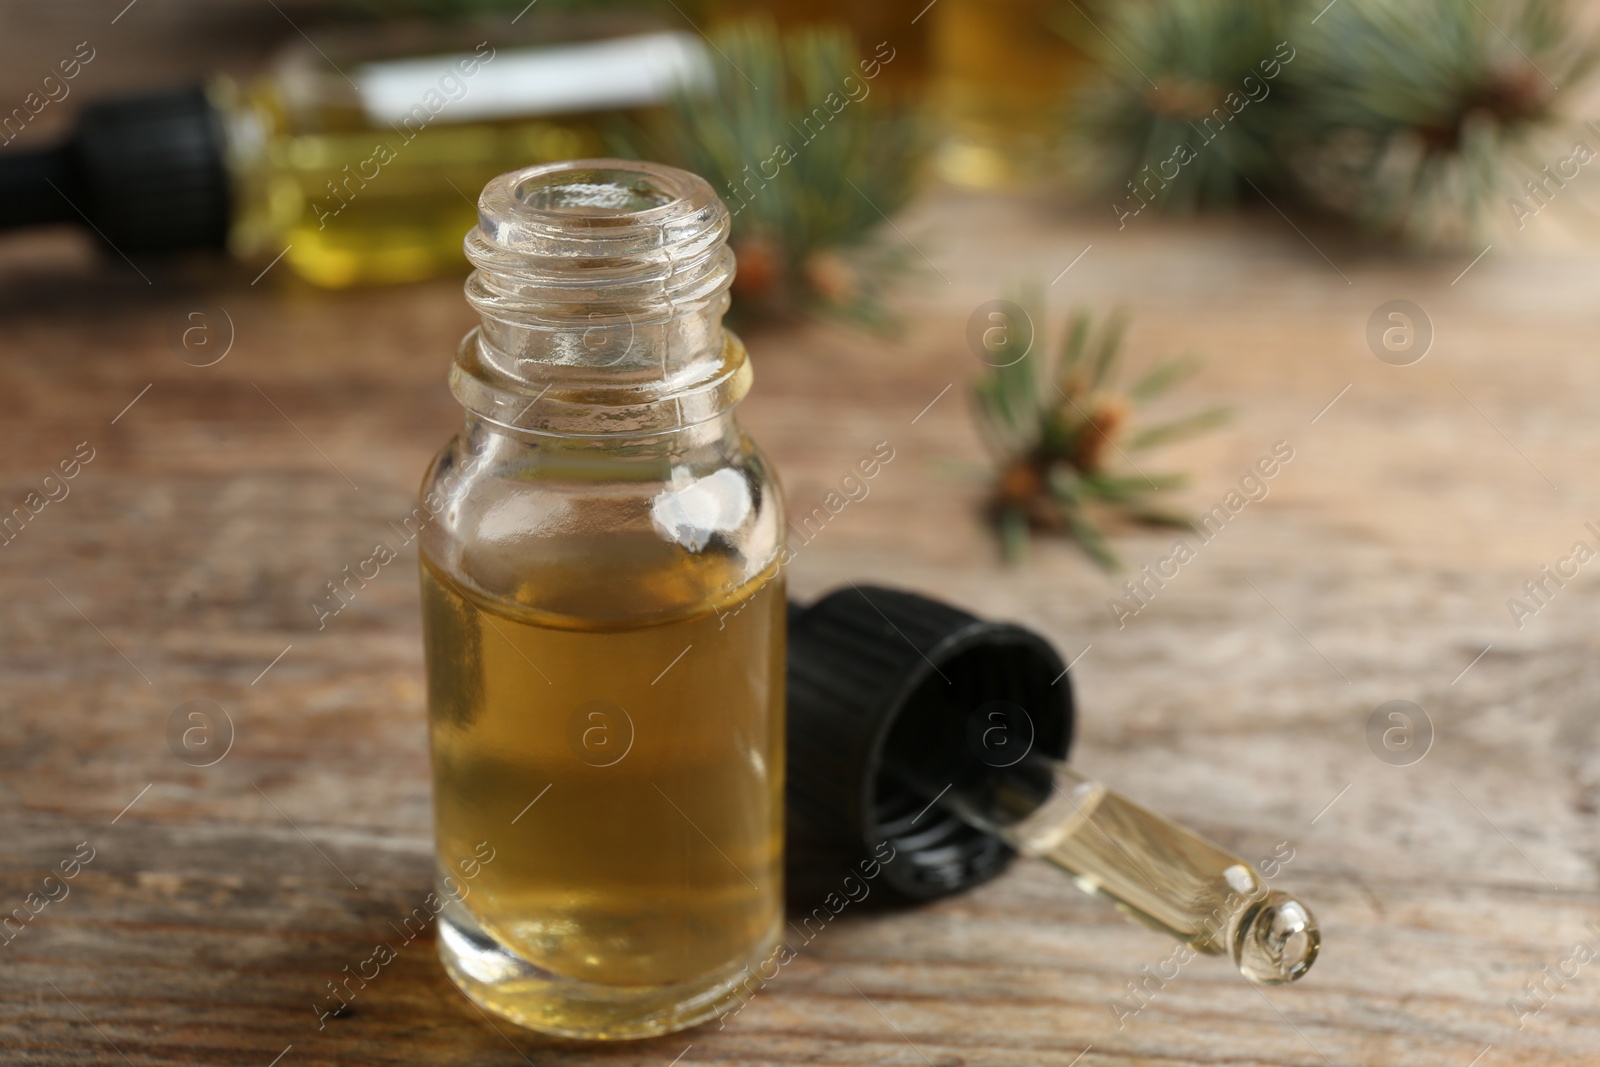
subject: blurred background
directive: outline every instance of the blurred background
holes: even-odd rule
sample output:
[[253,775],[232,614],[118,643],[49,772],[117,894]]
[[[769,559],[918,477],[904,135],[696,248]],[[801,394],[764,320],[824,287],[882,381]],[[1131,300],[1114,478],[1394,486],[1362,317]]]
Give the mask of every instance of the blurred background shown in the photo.
[[[1358,0],[1320,6],[1295,0],[1097,4],[1090,0],[996,0],[858,5],[652,0],[437,0],[187,4],[135,2],[106,20],[107,48],[92,33],[101,9],[78,4],[5,4],[8,89],[16,101],[0,125],[7,163],[6,225],[76,223],[129,255],[213,245],[258,268],[283,249],[289,270],[322,287],[404,282],[464,269],[457,244],[481,184],[514,164],[605,153],[666,158],[702,171],[737,208],[737,236],[746,253],[741,312],[831,311],[875,317],[888,262],[853,263],[888,217],[936,187],[1042,193],[1041,207],[1071,206],[1126,226],[1156,214],[1290,209],[1300,222],[1332,222],[1405,247],[1475,249],[1498,233],[1522,231],[1581,172],[1582,98],[1595,56],[1591,16],[1557,0],[1497,0],[1492,11],[1460,4]],[[76,142],[65,146],[84,103],[97,103]]]
[[[1,1035],[19,1063],[518,1062],[724,1062],[1133,1063],[1594,1063],[1593,998],[1536,980],[1584,938],[1600,878],[1600,737],[1596,578],[1578,542],[1600,553],[1599,417],[1596,8],[1544,0],[919,0],[905,3],[515,0],[8,0],[0,4],[0,511],[0,788],[5,906],[87,839],[97,858],[0,956]],[[410,509],[420,471],[462,418],[444,379],[470,314],[460,245],[485,180],[526,163],[599,154],[658,159],[702,173],[730,205],[739,270],[730,321],[750,345],[757,382],[740,418],[774,460],[801,534],[789,586],[803,600],[853,580],[904,586],[1041,629],[1074,664],[1082,767],[1253,859],[1290,842],[1292,879],[1323,920],[1325,955],[1305,984],[1265,995],[1198,965],[1132,1021],[1107,1008],[1168,946],[1026,867],[967,896],[916,910],[854,910],[725,1030],[595,1051],[491,1029],[416,947],[325,1030],[306,1005],[426,890],[431,862],[420,635],[409,549],[324,627],[314,603]],[[841,497],[841,480],[885,441],[893,455],[864,496]],[[832,877],[800,861],[790,897],[808,912]],[[207,707],[202,749],[172,721]]]

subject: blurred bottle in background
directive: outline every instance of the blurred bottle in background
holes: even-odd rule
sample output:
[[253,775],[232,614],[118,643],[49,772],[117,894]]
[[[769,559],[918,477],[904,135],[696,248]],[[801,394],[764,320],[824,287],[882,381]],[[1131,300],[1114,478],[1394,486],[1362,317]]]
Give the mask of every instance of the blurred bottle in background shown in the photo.
[[925,19],[931,21],[933,82],[930,95],[940,141],[935,162],[944,179],[963,186],[990,188],[1037,184],[1054,170],[1054,148],[1060,136],[1064,103],[1070,88],[1085,69],[1085,55],[1069,39],[1069,29],[1086,20],[1084,14],[1057,0],[938,0]]
[[89,105],[69,141],[41,152],[0,154],[0,227],[56,222],[90,223],[108,243],[127,256],[192,248],[225,248],[237,257],[264,263],[279,255],[301,276],[324,287],[411,281],[465,266],[460,238],[476,221],[476,192],[494,175],[532,163],[603,154],[605,124],[623,116],[642,123],[677,91],[703,84],[713,75],[701,36],[630,20],[554,22],[488,32],[481,24],[374,26],[318,33],[318,44],[291,44],[267,76],[244,84],[223,77],[196,87]]
[[913,103],[926,92],[930,60],[930,30],[934,11],[942,0],[930,5],[929,0],[765,0],[708,0],[707,27],[711,32],[731,22],[752,18],[770,18],[782,32],[822,24],[847,27],[865,53],[873,53],[881,43],[887,43],[896,58],[885,67],[877,86],[898,102]]

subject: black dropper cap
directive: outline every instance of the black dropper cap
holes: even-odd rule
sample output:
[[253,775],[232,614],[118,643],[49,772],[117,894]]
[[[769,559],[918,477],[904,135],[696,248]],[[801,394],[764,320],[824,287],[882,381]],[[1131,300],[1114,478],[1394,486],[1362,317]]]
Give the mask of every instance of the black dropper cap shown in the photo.
[[907,896],[923,900],[959,891],[998,874],[1015,855],[1007,844],[938,807],[938,790],[1001,773],[1030,752],[1065,760],[1073,732],[1073,703],[1065,666],[1052,645],[1037,633],[1015,624],[983,620],[943,603],[904,591],[851,585],[804,607],[790,604],[788,647],[788,794],[791,807],[851,851],[869,855],[887,841],[895,855],[882,869],[885,882]]
[[76,130],[67,141],[52,148],[29,152],[0,152],[0,229],[60,222],[87,223],[104,240],[124,254],[225,247],[231,202],[225,158],[225,132],[222,119],[199,85],[89,104],[80,114]]

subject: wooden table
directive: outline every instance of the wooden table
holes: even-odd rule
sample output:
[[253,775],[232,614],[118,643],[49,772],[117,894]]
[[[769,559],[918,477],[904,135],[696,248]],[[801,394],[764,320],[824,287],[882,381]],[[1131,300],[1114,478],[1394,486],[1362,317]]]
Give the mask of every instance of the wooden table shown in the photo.
[[[1256,860],[1286,841],[1294,856],[1278,878],[1314,904],[1326,935],[1323,959],[1300,985],[1261,993],[1217,960],[1195,960],[1122,1024],[1111,1004],[1171,947],[1032,862],[966,896],[909,909],[876,895],[847,909],[728,1026],[598,1049],[492,1024],[447,983],[427,941],[408,944],[341,1017],[319,1029],[313,1002],[430,890],[429,793],[416,584],[409,550],[320,632],[308,603],[408,510],[421,467],[461,417],[443,382],[453,344],[471,322],[456,281],[356,293],[313,292],[285,275],[186,268],[143,279],[67,236],[43,235],[0,243],[0,490],[9,509],[84,441],[94,458],[1,552],[0,910],[65,886],[0,953],[0,1060],[14,1064],[641,1064],[1135,1065],[1278,1064],[1578,1067],[1600,1058],[1599,960],[1520,1018],[1507,1002],[1599,935],[1600,737],[1596,564],[1584,568],[1518,629],[1506,604],[1600,520],[1592,463],[1600,452],[1599,257],[1575,213],[1556,210],[1482,257],[1405,258],[1276,216],[1180,225],[1062,214],[1037,201],[940,192],[900,223],[930,265],[904,288],[910,330],[891,344],[824,323],[752,332],[758,384],[742,415],[781,469],[791,509],[808,510],[879,440],[892,442],[896,459],[791,567],[793,592],[809,598],[851,578],[910,587],[1038,627],[1077,660],[1080,766]],[[978,517],[983,456],[965,409],[967,313],[1015,279],[1052,277],[1089,250],[1049,291],[1058,305],[1130,306],[1134,361],[1184,349],[1209,357],[1187,400],[1235,405],[1229,429],[1159,459],[1196,475],[1187,505],[1204,512],[1281,440],[1294,459],[1122,629],[1106,604],[1119,588],[1068,544],[1041,544],[1026,568],[1005,568]],[[1417,302],[1437,331],[1429,356],[1407,368],[1380,363],[1363,337],[1373,309],[1394,298]],[[1368,717],[1388,700],[1415,701],[1431,720],[1432,748],[1409,767],[1384,763],[1367,743]],[[181,762],[168,741],[196,700],[220,705],[233,725],[232,747],[211,767]],[[808,913],[842,872],[838,859],[797,831],[790,907]],[[171,338],[196,312],[232,349],[209,368],[180,362]],[[1131,532],[1118,543],[1135,568],[1169,554],[1172,534]],[[44,877],[90,853],[69,883]]]

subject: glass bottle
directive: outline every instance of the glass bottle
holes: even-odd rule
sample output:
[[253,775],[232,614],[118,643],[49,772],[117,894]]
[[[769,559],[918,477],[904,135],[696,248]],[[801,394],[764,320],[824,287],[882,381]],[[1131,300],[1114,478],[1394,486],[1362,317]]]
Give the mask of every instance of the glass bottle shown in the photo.
[[1050,179],[1069,87],[1081,76],[1086,59],[1066,33],[1075,21],[1087,21],[1087,16],[1049,0],[943,0],[931,10],[934,96],[942,134],[936,155],[937,168],[946,179],[959,185],[982,188],[1038,185]]
[[484,188],[466,250],[475,269],[465,289],[482,322],[461,342],[449,380],[467,420],[425,475],[418,512],[436,821],[440,955],[453,982],[482,1007],[535,1030],[582,1038],[627,1038],[669,1032],[709,1019],[733,1002],[773,950],[782,918],[785,597],[779,568],[784,524],[776,482],[764,458],[733,418],[752,378],[743,343],[721,325],[734,268],[727,210],[704,179],[659,164],[595,159],[538,165],[497,177]]
[[228,245],[236,257],[263,262],[286,248],[285,262],[302,277],[323,286],[404,282],[463,268],[459,235],[474,222],[473,193],[512,166],[597,155],[604,149],[607,124],[622,114],[640,122],[675,91],[711,79],[711,66],[701,39],[686,29],[655,29],[637,19],[539,22],[529,33],[514,27],[429,27],[424,35],[405,25],[363,34],[326,33],[318,47],[290,46],[269,76],[240,86],[219,79],[209,94],[229,123],[229,168],[237,202]]
[[134,264],[148,253],[221,248],[261,268],[281,260],[302,278],[326,287],[406,282],[462,269],[460,234],[474,223],[473,193],[497,174],[518,165],[593,155],[602,150],[608,127],[622,118],[648,129],[672,94],[706,83],[713,73],[703,40],[687,29],[655,26],[641,15],[528,19],[519,25],[381,26],[318,33],[320,44],[291,43],[262,76],[242,82],[219,76],[197,86],[98,101],[84,107],[73,135],[49,149],[0,152],[0,229],[52,223],[86,224]]

